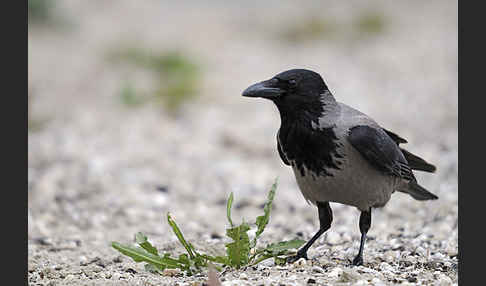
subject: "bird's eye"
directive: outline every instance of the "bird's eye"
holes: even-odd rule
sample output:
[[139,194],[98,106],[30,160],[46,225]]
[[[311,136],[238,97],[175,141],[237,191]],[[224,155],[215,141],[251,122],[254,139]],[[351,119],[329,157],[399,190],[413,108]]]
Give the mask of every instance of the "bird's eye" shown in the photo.
[[292,79],[291,79],[288,81],[289,85],[294,86],[296,86],[296,80]]

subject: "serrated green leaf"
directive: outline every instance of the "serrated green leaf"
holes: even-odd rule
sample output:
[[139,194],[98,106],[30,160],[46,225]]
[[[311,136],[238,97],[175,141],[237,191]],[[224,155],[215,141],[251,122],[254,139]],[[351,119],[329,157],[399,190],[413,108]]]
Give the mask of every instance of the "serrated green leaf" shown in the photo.
[[190,268],[192,265],[193,264],[191,260],[188,256],[188,255],[184,253],[185,254],[180,254],[178,258],[178,260],[180,263],[185,265],[187,267],[185,268]]
[[156,248],[151,245],[147,238],[143,233],[139,232],[135,235],[135,240],[138,245],[144,249],[148,251],[148,252],[158,256],[158,252]]
[[278,183],[278,178],[277,178],[271,188],[268,194],[267,201],[264,206],[264,215],[260,216],[259,215],[256,219],[257,230],[254,238],[251,245],[252,248],[256,246],[256,243],[258,238],[263,232],[265,228],[269,221],[270,215],[271,210],[273,201]]
[[257,239],[263,232],[269,221],[271,209],[278,182],[277,178],[269,192],[264,208],[264,214],[256,218],[256,223],[257,228],[254,239],[250,241],[248,233],[250,225],[244,221],[241,225],[235,226],[231,218],[231,210],[233,202],[233,193],[230,193],[227,204],[227,218],[232,228],[226,229],[226,235],[233,240],[226,244],[226,256],[212,256],[198,253],[192,244],[185,239],[180,229],[168,212],[167,215],[167,220],[172,229],[179,241],[187,251],[187,254],[181,254],[176,258],[170,257],[170,253],[165,253],[162,257],[158,252],[156,248],[150,243],[145,235],[140,232],[135,235],[135,240],[138,246],[125,245],[115,242],[112,243],[112,247],[125,255],[129,256],[136,262],[146,262],[145,268],[147,271],[160,273],[167,268],[177,268],[185,271],[189,275],[199,271],[211,264],[221,272],[221,267],[213,264],[214,263],[230,266],[238,269],[251,263],[254,265],[266,259],[274,258],[276,264],[285,263],[284,255],[290,254],[289,249],[298,248],[306,242],[298,239],[271,244],[264,248],[255,249]]
[[227,218],[231,226],[232,227],[233,227],[233,223],[231,217],[231,211],[233,200],[233,192],[231,192],[227,202]]
[[121,253],[132,258],[136,262],[147,262],[154,265],[165,268],[180,268],[181,264],[175,259],[170,258],[166,256],[163,257],[157,256],[151,253],[140,247],[136,246],[124,245],[117,242],[112,242],[112,247],[119,251]]
[[298,248],[303,245],[306,241],[295,239],[293,240],[280,242],[271,244],[264,248],[257,249],[252,257],[251,261],[252,261],[251,265],[255,265],[265,260],[270,258],[274,258],[275,264],[280,265],[285,264],[286,259],[280,256],[289,254],[289,250]]
[[182,233],[175,222],[172,218],[168,212],[167,214],[167,218],[168,222],[179,241],[185,248],[192,260],[195,256],[195,255],[193,251],[194,248],[186,241]]
[[153,264],[148,263],[144,265],[144,269],[149,272],[153,273],[157,273],[162,274],[165,268],[157,266]]
[[248,233],[247,233],[251,226],[244,222],[240,225],[226,230],[226,235],[234,240],[233,242],[225,244],[230,265],[235,267],[238,269],[242,266],[247,265],[249,260],[250,245]]
[[256,257],[255,261],[251,262],[251,266],[253,266],[267,259],[274,257],[272,254],[265,253],[265,254],[256,255],[255,257]]
[[226,265],[230,265],[230,262],[227,256],[211,256],[204,254],[201,256],[204,257],[206,260]]
[[264,250],[275,255],[277,255],[285,251],[290,249],[294,249],[298,248],[304,244],[305,242],[304,240],[294,239],[292,240],[279,242],[268,245]]

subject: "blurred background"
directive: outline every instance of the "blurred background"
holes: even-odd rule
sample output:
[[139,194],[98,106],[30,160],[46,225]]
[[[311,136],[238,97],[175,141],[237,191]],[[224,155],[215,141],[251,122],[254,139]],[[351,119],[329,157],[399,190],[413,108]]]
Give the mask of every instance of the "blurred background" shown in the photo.
[[[39,263],[33,258],[40,240],[55,245],[70,243],[87,251],[96,249],[107,255],[117,255],[108,245],[111,240],[130,241],[137,230],[145,232],[160,246],[175,239],[168,230],[164,215],[171,212],[190,239],[210,239],[225,234],[225,201],[231,191],[235,193],[235,218],[252,218],[261,213],[261,206],[274,179],[280,177],[268,236],[293,238],[298,231],[308,238],[318,227],[316,208],[308,206],[297,188],[292,171],[281,163],[276,148],[276,134],[280,123],[277,109],[268,101],[242,98],[241,92],[249,85],[291,68],[306,68],[320,73],[337,100],[352,106],[371,116],[380,124],[407,139],[407,149],[436,164],[437,174],[417,174],[419,180],[441,199],[425,205],[397,193],[385,208],[376,212],[371,233],[384,238],[400,226],[411,232],[429,232],[445,242],[439,248],[457,252],[457,32],[457,1],[177,1],[86,1],[29,0],[28,63],[28,171],[29,261]],[[345,240],[359,239],[358,211],[345,206],[335,205],[335,232]],[[90,255],[71,251],[64,264]],[[351,252],[356,252],[356,240]]]

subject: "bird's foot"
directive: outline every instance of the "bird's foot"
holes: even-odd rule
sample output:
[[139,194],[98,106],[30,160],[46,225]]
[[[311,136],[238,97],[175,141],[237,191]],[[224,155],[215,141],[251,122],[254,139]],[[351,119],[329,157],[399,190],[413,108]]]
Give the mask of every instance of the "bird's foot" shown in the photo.
[[352,264],[352,265],[357,266],[363,265],[363,259],[361,255],[358,255],[353,259]]
[[300,259],[301,258],[305,258],[303,259],[308,260],[307,252],[296,252],[298,253],[294,256],[287,257],[286,262],[289,263],[293,263]]

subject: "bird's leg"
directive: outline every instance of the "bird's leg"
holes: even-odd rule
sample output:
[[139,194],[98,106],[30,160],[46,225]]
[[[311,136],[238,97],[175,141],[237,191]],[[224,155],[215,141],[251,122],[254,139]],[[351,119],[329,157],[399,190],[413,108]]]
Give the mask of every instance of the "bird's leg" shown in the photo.
[[366,238],[366,235],[371,225],[371,208],[367,211],[362,211],[360,217],[359,225],[361,233],[361,239],[359,251],[358,255],[355,257],[352,263],[357,266],[363,264],[363,251]]
[[332,221],[333,217],[332,215],[332,211],[330,207],[329,202],[316,202],[317,207],[319,216],[320,228],[318,232],[300,249],[298,251],[296,255],[291,257],[287,258],[287,262],[291,263],[296,261],[301,258],[308,259],[307,255],[307,251],[311,246],[324,232],[330,228]]

